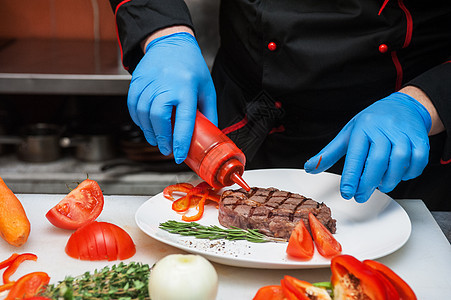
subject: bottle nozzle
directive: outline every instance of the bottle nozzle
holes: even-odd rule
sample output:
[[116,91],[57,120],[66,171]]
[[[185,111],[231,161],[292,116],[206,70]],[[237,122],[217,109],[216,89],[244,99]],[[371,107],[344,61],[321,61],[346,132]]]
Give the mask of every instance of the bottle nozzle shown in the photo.
[[232,173],[231,178],[232,181],[237,184],[243,188],[247,191],[250,191],[250,187],[249,186],[240,175],[239,173],[235,172],[236,173]]

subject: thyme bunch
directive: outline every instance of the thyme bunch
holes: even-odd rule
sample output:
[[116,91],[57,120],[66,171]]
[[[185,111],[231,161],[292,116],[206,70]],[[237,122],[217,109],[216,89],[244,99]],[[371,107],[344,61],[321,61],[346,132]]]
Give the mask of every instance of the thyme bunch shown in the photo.
[[179,222],[174,220],[170,220],[159,224],[159,228],[174,234],[179,234],[185,236],[193,236],[200,239],[208,239],[213,240],[217,239],[236,240],[246,240],[253,243],[276,242],[285,242],[284,239],[275,238],[267,236],[261,233],[256,229],[243,229],[235,227],[225,229],[215,225],[205,226],[195,222]]
[[150,300],[148,289],[148,280],[150,272],[150,265],[135,262],[131,262],[127,264],[122,263],[104,268],[100,270],[96,270],[92,273],[86,272],[82,275],[75,277],[67,277],[62,281],[57,284],[52,284],[48,285],[41,295],[52,299],[67,300],[115,299],[122,300]]

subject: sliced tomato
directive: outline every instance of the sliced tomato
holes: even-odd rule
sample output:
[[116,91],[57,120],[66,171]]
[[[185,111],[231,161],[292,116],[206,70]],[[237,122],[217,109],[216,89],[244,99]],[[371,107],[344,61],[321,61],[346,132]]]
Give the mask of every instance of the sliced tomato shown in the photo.
[[50,280],[50,278],[47,273],[43,272],[33,272],[23,276],[17,280],[13,286],[5,299],[7,300],[16,299],[21,299],[36,296],[44,286],[48,284]]
[[66,249],[66,253],[72,257],[86,257],[88,256],[87,243],[83,243],[81,240],[80,234],[76,231],[71,235],[70,239],[72,239],[72,246],[68,252],[68,250],[67,246]]
[[116,260],[117,258],[117,252],[118,254],[117,248],[115,234],[114,236],[113,232],[109,226],[101,226],[101,232],[102,232],[106,250],[106,255],[108,260]]
[[286,299],[283,292],[282,287],[279,285],[269,285],[263,287],[258,290],[256,294],[252,300],[282,300]]
[[46,217],[53,225],[60,228],[74,230],[94,220],[99,216],[103,209],[104,203],[104,197],[99,185],[95,180],[86,179],[81,183],[67,195],[56,205],[47,212]]
[[341,244],[337,241],[331,233],[312,213],[309,213],[309,223],[313,239],[318,251],[323,257],[330,258],[340,254],[342,250]]
[[94,221],[83,226],[73,233],[67,242],[65,250],[68,255],[74,258],[84,260],[107,260],[111,261],[116,260],[123,260],[132,257],[136,252],[135,244],[129,234],[124,230],[118,226],[111,223]]
[[99,222],[93,222],[92,227],[93,228],[89,231],[90,233],[91,242],[93,240],[96,246],[99,259],[108,260],[107,247],[104,237],[104,235],[102,229],[102,227]]
[[292,232],[290,237],[286,251],[288,255],[296,258],[302,260],[309,260],[313,257],[314,253],[314,244],[312,238],[305,225],[302,219],[296,226]]
[[371,268],[386,278],[395,288],[399,295],[399,299],[404,300],[416,300],[417,298],[414,292],[411,288],[403,279],[387,266],[379,262],[371,260],[364,260],[363,263]]
[[132,239],[131,238],[123,229],[117,226],[111,226],[110,228],[114,235],[117,243],[118,245],[122,245],[117,247],[117,256],[119,260],[123,260],[128,258],[134,255],[136,251],[136,249]]

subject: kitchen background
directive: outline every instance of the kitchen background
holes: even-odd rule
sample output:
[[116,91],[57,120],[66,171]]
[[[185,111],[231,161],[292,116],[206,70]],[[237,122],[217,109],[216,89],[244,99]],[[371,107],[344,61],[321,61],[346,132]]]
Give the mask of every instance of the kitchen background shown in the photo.
[[[68,193],[66,184],[73,185],[87,176],[99,182],[105,194],[154,195],[171,183],[190,180],[195,176],[184,164],[176,165],[171,157],[162,156],[155,147],[149,146],[131,120],[126,105],[126,97],[131,76],[121,66],[114,16],[108,0],[15,0],[0,0],[0,94],[0,175],[16,193]],[[218,11],[219,1],[199,0],[186,1],[191,11],[198,39],[207,63],[211,66],[219,44],[218,31]]]
[[[126,105],[126,96],[131,76],[122,68],[116,36],[114,16],[108,0],[0,0],[0,175],[15,193],[68,193],[67,185],[73,186],[87,177],[98,181],[106,195],[153,195],[162,191],[165,186],[177,182],[188,181],[196,177],[185,165],[176,165],[170,157],[163,157],[155,148],[148,145],[129,117]],[[200,46],[207,63],[211,67],[219,44],[218,31],[218,16],[219,0],[185,0],[191,12]],[[450,212],[432,212],[447,237],[451,240]]]

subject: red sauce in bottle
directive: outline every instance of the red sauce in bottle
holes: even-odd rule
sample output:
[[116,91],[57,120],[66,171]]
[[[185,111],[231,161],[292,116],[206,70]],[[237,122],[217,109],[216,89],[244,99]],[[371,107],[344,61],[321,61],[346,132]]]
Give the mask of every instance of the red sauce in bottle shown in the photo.
[[212,123],[201,113],[197,111],[194,130],[190,148],[185,163],[204,180],[213,187],[218,189],[236,183],[249,192],[250,188],[241,176],[244,171],[244,166],[246,161],[244,153],[218,128]]

